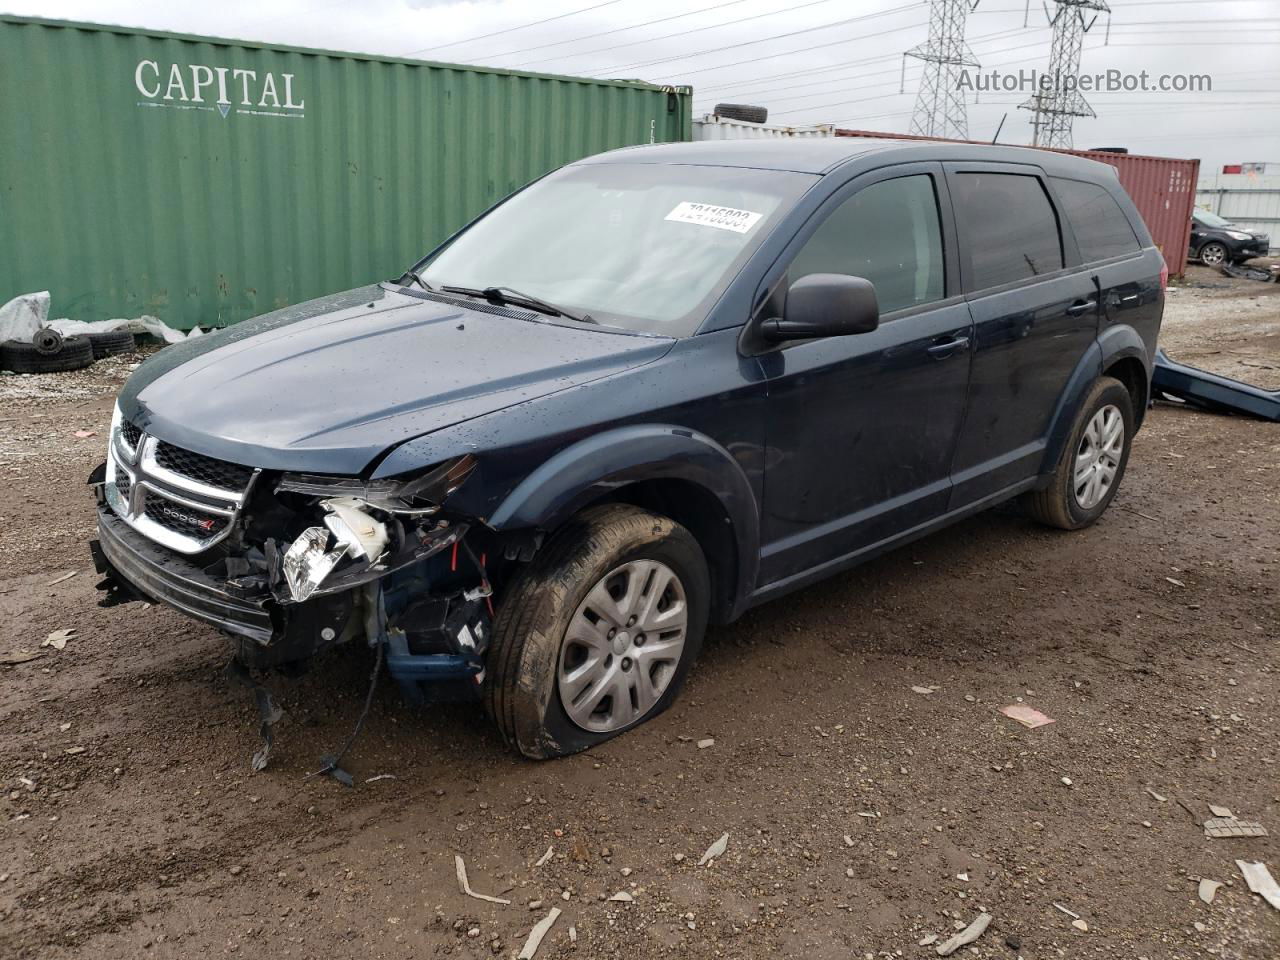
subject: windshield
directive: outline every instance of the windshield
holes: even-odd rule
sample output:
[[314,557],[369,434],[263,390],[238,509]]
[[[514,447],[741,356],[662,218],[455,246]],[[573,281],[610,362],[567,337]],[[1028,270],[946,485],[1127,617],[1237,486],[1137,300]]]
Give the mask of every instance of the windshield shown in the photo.
[[799,173],[707,166],[611,163],[593,163],[563,168],[508,199],[454,240],[417,273],[431,287],[509,288],[606,325],[674,337],[693,335],[708,310],[784,210],[817,179]]
[[1209,227],[1218,228],[1227,227],[1232,225],[1231,221],[1209,212],[1197,210],[1194,214],[1194,218],[1204,225]]

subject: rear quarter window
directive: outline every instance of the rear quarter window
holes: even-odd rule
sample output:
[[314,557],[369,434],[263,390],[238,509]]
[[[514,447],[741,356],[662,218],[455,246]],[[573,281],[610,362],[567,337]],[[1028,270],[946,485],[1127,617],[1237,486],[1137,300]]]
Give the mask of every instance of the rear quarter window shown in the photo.
[[1113,196],[1102,187],[1092,183],[1064,178],[1051,178],[1051,182],[1074,233],[1084,262],[1097,261],[1140,251],[1141,244],[1129,220]]

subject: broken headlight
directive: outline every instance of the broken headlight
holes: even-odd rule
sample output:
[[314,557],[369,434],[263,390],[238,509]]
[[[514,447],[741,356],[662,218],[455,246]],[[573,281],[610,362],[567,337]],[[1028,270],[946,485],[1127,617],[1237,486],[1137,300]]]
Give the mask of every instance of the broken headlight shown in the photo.
[[334,593],[380,577],[427,558],[460,539],[467,526],[434,517],[444,500],[473,472],[476,458],[466,455],[440,465],[412,479],[372,481],[304,475],[284,475],[275,491],[315,497],[322,525],[309,526],[283,550],[279,567],[289,599],[301,603],[317,593]]

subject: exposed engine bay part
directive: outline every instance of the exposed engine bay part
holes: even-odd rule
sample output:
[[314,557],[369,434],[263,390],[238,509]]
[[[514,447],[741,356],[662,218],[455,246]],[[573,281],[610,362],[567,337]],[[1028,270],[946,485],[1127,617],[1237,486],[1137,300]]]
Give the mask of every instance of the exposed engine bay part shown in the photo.
[[[457,542],[468,529],[467,525],[442,519],[414,522],[412,518],[391,518],[384,524],[372,518],[358,506],[347,506],[344,511],[352,520],[353,528],[338,512],[328,515],[325,526],[309,527],[287,547],[269,540],[264,554],[269,582],[276,599],[284,603],[307,601],[310,597],[346,591],[427,559]],[[378,549],[376,559],[370,560],[367,555],[369,549]]]
[[325,518],[325,524],[334,535],[340,547],[345,547],[348,556],[376,563],[383,557],[389,539],[386,526],[365,512],[360,501],[353,498],[338,498],[323,501],[321,505],[331,514]]
[[1161,350],[1157,350],[1152,381],[1152,396],[1161,396],[1214,412],[1241,414],[1280,423],[1280,391],[1270,391],[1173,361]]

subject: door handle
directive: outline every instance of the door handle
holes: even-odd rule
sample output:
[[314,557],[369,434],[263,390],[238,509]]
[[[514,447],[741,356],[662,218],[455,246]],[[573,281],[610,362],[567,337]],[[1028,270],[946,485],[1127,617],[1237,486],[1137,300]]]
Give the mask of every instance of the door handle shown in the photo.
[[1075,317],[1080,316],[1096,308],[1097,304],[1097,300],[1089,300],[1087,301],[1078,301],[1066,309],[1067,316]]
[[927,347],[928,354],[935,359],[940,360],[948,358],[967,349],[970,342],[969,337],[952,337]]

